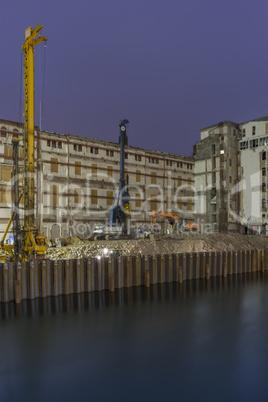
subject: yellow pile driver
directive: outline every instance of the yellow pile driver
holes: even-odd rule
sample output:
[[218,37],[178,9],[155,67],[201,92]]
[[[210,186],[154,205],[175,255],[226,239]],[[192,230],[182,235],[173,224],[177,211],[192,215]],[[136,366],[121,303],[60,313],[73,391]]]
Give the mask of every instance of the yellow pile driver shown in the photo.
[[[34,89],[34,47],[41,42],[46,41],[46,37],[40,35],[39,32],[43,26],[39,25],[34,29],[30,27],[25,31],[25,41],[21,48],[24,53],[24,85],[25,101],[24,124],[24,137],[23,142],[24,148],[23,193],[19,196],[18,174],[19,176],[18,159],[18,147],[19,139],[13,139],[13,158],[14,162],[12,186],[12,214],[0,244],[0,261],[5,262],[7,256],[14,261],[24,261],[29,259],[31,255],[45,255],[47,248],[45,241],[45,236],[38,236],[38,229],[35,224],[35,218],[34,191],[35,187],[34,180]],[[5,244],[5,239],[12,222],[13,220],[14,245],[9,245]],[[24,221],[23,226],[20,226],[19,213],[19,203],[22,196],[24,200]]]

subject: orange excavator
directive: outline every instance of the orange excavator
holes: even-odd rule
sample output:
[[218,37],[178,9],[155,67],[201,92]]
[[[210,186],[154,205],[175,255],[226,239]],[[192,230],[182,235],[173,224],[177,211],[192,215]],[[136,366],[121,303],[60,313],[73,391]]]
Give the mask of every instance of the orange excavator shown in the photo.
[[176,214],[172,212],[162,211],[161,210],[157,212],[154,210],[152,210],[152,217],[151,222],[154,226],[156,223],[156,216],[163,216],[167,218],[169,222],[170,225],[173,226],[177,227],[179,229],[186,230],[190,230],[190,229],[194,230],[198,230],[199,228],[199,224],[194,222],[187,222]]

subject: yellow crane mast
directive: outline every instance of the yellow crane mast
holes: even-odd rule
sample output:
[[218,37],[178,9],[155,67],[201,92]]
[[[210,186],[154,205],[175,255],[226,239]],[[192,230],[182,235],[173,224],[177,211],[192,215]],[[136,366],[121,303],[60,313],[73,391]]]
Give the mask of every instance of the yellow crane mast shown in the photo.
[[39,36],[37,39],[35,39],[39,32],[43,26],[39,25],[34,30],[30,26],[25,32],[25,42],[22,47],[24,54],[24,80],[25,102],[24,127],[25,132],[24,137],[24,209],[25,213],[24,220],[24,228],[30,228],[34,227],[34,47],[41,42],[46,41],[48,38]]
[[[20,199],[17,194],[17,206],[15,199],[12,200],[13,206],[13,211],[2,239],[0,242],[0,250],[4,251],[5,255],[0,255],[0,261],[5,262],[7,254],[12,260],[28,260],[29,256],[35,253],[38,255],[44,255],[47,249],[45,242],[45,236],[38,236],[38,229],[35,224],[34,197],[35,188],[34,177],[35,172],[34,167],[34,47],[38,44],[48,39],[44,36],[40,36],[39,32],[43,26],[39,24],[34,30],[31,26],[25,30],[25,41],[21,48],[24,53],[24,83],[25,101],[24,124],[24,183],[23,187],[24,205],[24,222],[23,227],[19,227],[19,217],[18,215]],[[14,223],[12,224],[18,250],[14,250],[14,245],[5,245],[5,239],[14,217],[18,220],[14,230]],[[14,159],[14,167],[16,162]]]
[[34,47],[40,43],[47,40],[47,37],[40,35],[36,38],[43,26],[44,25],[38,25],[34,30],[31,26],[25,30],[25,42],[22,46],[22,50],[24,53],[24,83],[25,101],[24,124],[24,225],[23,230],[24,236],[24,251],[27,254],[31,253],[35,251],[39,254],[44,254],[46,249],[43,237],[39,236],[39,242],[42,244],[36,245],[36,237],[38,233],[36,226],[35,228],[34,201],[34,192],[35,188],[34,179],[34,101]]

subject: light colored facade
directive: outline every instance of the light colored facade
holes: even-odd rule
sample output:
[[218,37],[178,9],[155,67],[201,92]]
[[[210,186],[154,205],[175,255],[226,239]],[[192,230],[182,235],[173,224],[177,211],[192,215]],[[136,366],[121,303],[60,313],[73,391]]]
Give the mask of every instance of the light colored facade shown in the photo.
[[268,166],[267,162],[268,156],[268,116],[262,118],[250,121],[240,124],[241,136],[239,143],[239,148],[241,155],[241,184],[240,188],[241,194],[241,203],[240,207],[241,215],[241,221],[243,225],[253,225],[255,221],[263,225],[268,224],[267,205],[267,180]]
[[221,232],[232,231],[246,232],[254,227],[257,232],[261,233],[262,229],[266,229],[268,224],[267,205],[267,178],[268,166],[267,162],[268,156],[267,152],[268,140],[268,116],[239,124],[227,121],[205,128],[201,130],[201,141],[195,145],[195,171],[196,213],[199,218],[206,225],[208,231],[217,231]]
[[[40,131],[36,126],[35,137],[35,149],[36,171],[35,180],[36,188],[35,201],[37,223],[40,232],[51,238],[66,237],[73,235],[88,236],[96,224],[108,222],[110,210],[118,187],[120,170],[120,144],[70,135],[65,135],[52,132]],[[194,158],[125,146],[125,170],[129,180],[129,188],[132,209],[131,222],[137,226],[151,223],[151,209],[160,209],[168,211],[174,211],[183,217],[194,220]],[[13,163],[12,158],[12,139],[14,135],[23,138],[23,124],[0,119],[0,236],[4,231],[11,213],[11,171]],[[23,149],[20,145],[20,161],[21,167],[23,162]],[[159,218],[159,222],[163,222],[163,218]]]

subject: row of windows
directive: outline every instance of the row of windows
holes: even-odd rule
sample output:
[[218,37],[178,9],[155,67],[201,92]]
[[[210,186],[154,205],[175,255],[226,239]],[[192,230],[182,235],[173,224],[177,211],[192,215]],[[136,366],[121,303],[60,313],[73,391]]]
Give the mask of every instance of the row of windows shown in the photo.
[[[59,193],[58,186],[52,186],[52,190],[50,194],[50,203],[53,208],[59,206]],[[186,203],[181,200],[183,199],[177,199],[177,208],[181,210],[185,204],[188,210],[192,210],[194,204],[190,198],[188,198]],[[99,201],[98,190],[91,189],[90,200],[92,205],[97,205]],[[82,204],[82,193],[80,188],[74,190],[74,204]],[[139,193],[135,193],[135,198],[133,198],[132,203],[136,202],[135,203],[135,207],[140,208],[142,205],[142,200]],[[106,199],[107,205],[112,205],[114,200],[114,196],[113,191],[107,191],[106,195]],[[159,201],[156,199],[149,199],[151,210],[157,210]]]
[[[251,130],[251,134],[254,135],[256,134],[256,126],[252,126]],[[242,136],[245,137],[246,135],[246,130],[244,127],[242,131]],[[265,133],[268,134],[268,123],[266,123]]]
[[[51,172],[56,173],[60,172],[59,171],[59,160],[56,158],[51,158]],[[81,162],[75,162],[75,175],[81,175]],[[151,184],[156,184],[157,182],[157,177],[155,172],[151,172]],[[98,174],[98,167],[96,164],[92,164],[92,175],[95,176]],[[107,176],[112,178],[113,174],[113,167],[111,166],[107,166]],[[136,182],[141,182],[141,172],[140,170],[136,170]],[[186,179],[183,179],[180,175],[177,180],[177,184],[179,187],[182,186],[182,182]],[[188,178],[187,181],[189,187],[191,187],[193,180],[190,178]],[[125,171],[125,175],[127,175],[127,171]]]
[[[50,147],[55,148],[62,149],[62,142],[60,141],[51,140],[47,140],[47,146]],[[83,148],[82,145],[78,144],[74,144],[72,148],[76,151],[82,152]],[[159,159],[157,158],[149,157],[148,159],[149,163],[155,164],[159,164]],[[95,155],[99,154],[99,149],[96,147],[91,147],[90,149],[90,153]],[[114,151],[112,150],[106,150],[106,156],[110,157],[114,157]],[[135,154],[135,161],[142,162],[142,156],[137,154]],[[173,163],[176,163],[175,161],[170,160],[166,160],[166,165],[169,166],[173,166]],[[188,170],[192,170],[193,166],[193,164],[187,163],[185,163]],[[177,162],[177,163],[177,167],[183,168],[183,162]],[[125,152],[125,159],[129,159],[129,154]]]
[[[8,131],[6,127],[4,126],[2,126],[0,130],[1,136],[2,138],[6,138],[8,133]],[[13,136],[14,136],[18,135],[16,134],[19,133],[18,129],[13,129]]]
[[62,149],[62,141],[48,140],[47,141],[47,146],[49,147]]
[[[252,135],[255,135],[256,133],[256,126],[252,126]],[[242,132],[242,136],[245,137],[246,135],[246,129],[244,128]]]
[[240,150],[248,149],[248,144],[250,149],[258,147],[258,139],[254,139],[249,141],[241,141],[240,144]]

